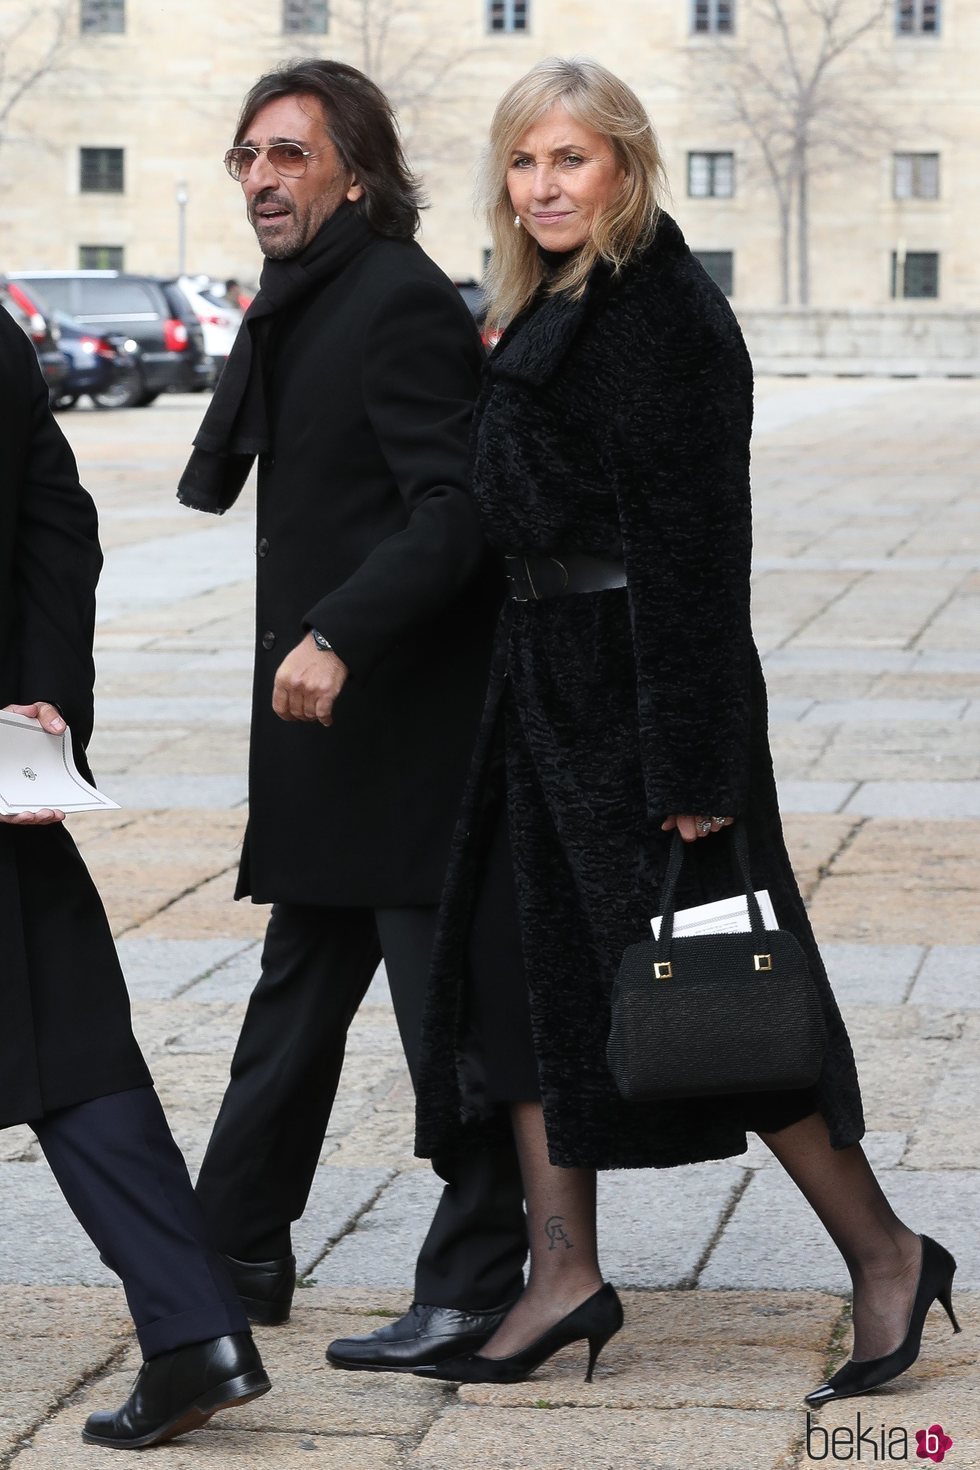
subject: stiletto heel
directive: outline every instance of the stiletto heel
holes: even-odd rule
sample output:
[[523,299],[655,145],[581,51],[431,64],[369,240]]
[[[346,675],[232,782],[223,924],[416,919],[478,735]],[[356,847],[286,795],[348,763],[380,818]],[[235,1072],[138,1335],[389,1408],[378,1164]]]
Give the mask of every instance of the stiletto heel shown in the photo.
[[937,1292],[937,1299],[944,1309],[952,1325],[954,1334],[960,1333],[962,1329],[959,1324],[952,1305],[951,1294],[952,1276],[945,1286]]
[[601,1337],[589,1337],[589,1360],[585,1379],[585,1383],[592,1383],[594,1371],[599,1356],[612,1334]]
[[417,1376],[469,1383],[506,1383],[521,1382],[559,1350],[575,1342],[586,1340],[589,1346],[589,1359],[585,1382],[591,1382],[598,1357],[607,1343],[621,1328],[624,1320],[622,1305],[613,1287],[607,1282],[600,1289],[526,1348],[505,1358],[495,1359],[476,1353],[462,1355],[414,1370]]
[[930,1307],[938,1300],[949,1316],[955,1333],[961,1331],[952,1307],[951,1296],[952,1283],[957,1263],[947,1250],[929,1237],[923,1235],[921,1268],[905,1337],[900,1345],[891,1353],[875,1359],[856,1361],[850,1360],[824,1384],[806,1396],[804,1402],[813,1409],[832,1400],[866,1393],[896,1378],[913,1364],[919,1355],[923,1326]]

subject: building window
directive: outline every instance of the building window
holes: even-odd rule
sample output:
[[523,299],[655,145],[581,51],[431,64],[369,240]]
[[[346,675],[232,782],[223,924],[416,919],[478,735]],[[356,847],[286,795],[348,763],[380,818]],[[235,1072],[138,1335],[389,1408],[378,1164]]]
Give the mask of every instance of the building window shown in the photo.
[[896,0],[896,33],[900,35],[937,35],[940,31],[940,8],[941,0]]
[[327,0],[283,0],[282,17],[282,28],[284,33],[326,33],[328,29],[328,7]]
[[895,153],[894,158],[893,194],[896,199],[937,199],[939,195],[939,155],[935,153]]
[[530,0],[488,0],[487,11],[487,27],[490,32],[528,32],[529,25]]
[[893,298],[914,299],[939,298],[939,252],[910,252],[903,255],[903,269],[899,272],[899,257],[897,252],[891,252],[891,294]]
[[79,245],[79,268],[84,269],[105,269],[124,270],[124,247],[113,245]]
[[692,21],[692,28],[695,33],[704,34],[734,34],[734,0],[693,0]]
[[124,193],[124,150],[120,148],[84,148],[80,148],[80,191],[86,193]]
[[734,154],[730,152],[707,153],[701,152],[688,153],[688,193],[690,197],[699,198],[717,197],[730,199],[734,194]]
[[81,0],[80,15],[80,29],[82,34],[125,34],[125,0]]
[[733,293],[734,252],[730,251],[694,251],[695,255],[711,279],[715,282],[725,295],[730,297]]

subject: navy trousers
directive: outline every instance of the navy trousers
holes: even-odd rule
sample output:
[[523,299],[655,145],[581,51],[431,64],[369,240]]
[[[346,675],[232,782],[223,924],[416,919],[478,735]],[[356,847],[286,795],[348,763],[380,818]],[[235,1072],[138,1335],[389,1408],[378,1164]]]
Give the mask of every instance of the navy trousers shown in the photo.
[[204,1224],[183,1157],[174,1141],[155,1090],[143,1086],[56,1111],[31,1124],[70,1208],[108,1265],[122,1280],[144,1359],[197,1342],[249,1330],[247,1319],[221,1258],[205,1245]]

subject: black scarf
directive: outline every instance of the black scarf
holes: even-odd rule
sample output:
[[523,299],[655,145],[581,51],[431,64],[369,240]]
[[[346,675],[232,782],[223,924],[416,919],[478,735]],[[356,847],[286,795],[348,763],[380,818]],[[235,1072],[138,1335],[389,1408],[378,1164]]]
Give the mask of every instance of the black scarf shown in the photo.
[[309,244],[295,257],[283,260],[267,259],[260,275],[260,289],[247,311],[194,442],[195,446],[178,486],[177,497],[185,506],[221,515],[235,502],[249,473],[254,458],[271,447],[264,386],[264,354],[268,352],[273,315],[307,295],[340,272],[375,235],[361,208],[346,202],[326,220]]

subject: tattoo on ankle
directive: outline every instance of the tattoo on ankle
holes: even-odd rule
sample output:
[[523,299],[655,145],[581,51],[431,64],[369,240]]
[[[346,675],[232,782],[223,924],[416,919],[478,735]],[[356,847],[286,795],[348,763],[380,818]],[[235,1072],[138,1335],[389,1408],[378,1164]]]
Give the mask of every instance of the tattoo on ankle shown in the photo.
[[567,1249],[573,1249],[573,1243],[567,1233],[563,1216],[553,1216],[548,1219],[545,1226],[545,1232],[549,1240],[549,1250],[554,1250],[557,1246],[562,1245]]

